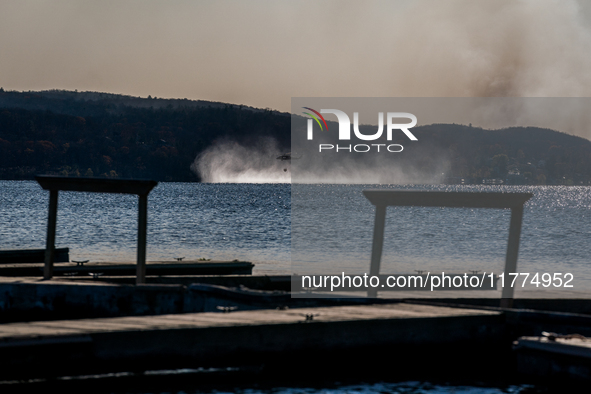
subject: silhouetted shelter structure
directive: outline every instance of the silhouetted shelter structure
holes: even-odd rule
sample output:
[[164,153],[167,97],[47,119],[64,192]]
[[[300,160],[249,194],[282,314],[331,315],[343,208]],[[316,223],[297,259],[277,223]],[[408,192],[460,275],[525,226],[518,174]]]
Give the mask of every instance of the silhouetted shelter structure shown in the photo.
[[[384,232],[386,213],[386,207],[391,206],[451,207],[458,208],[486,208],[511,209],[511,215],[508,242],[505,265],[505,273],[515,273],[517,268],[517,261],[524,204],[532,197],[532,193],[477,192],[448,192],[428,191],[364,190],[363,194],[376,208],[370,271],[370,275],[379,275],[384,238]],[[513,287],[505,286],[502,290],[500,307],[511,307],[513,298]],[[367,295],[376,297],[377,289],[370,289]]]
[[55,255],[55,239],[57,218],[58,192],[63,191],[134,194],[139,195],[138,230],[137,267],[136,284],[145,283],[146,267],[147,210],[147,197],[151,190],[156,186],[158,182],[151,180],[113,179],[46,176],[40,175],[35,178],[42,188],[50,191],[47,237],[44,266],[44,279],[50,279],[53,275],[53,266]]

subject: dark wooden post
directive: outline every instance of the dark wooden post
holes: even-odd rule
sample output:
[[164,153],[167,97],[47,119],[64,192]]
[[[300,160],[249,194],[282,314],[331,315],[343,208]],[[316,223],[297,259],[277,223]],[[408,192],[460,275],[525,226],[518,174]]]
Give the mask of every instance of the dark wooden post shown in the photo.
[[[383,248],[386,211],[386,205],[376,205],[373,241],[370,268],[370,275],[375,276],[379,275],[381,259]],[[377,297],[377,289],[373,288],[368,290],[368,297]]]
[[[511,209],[511,215],[508,241],[504,274],[507,279],[510,273],[517,273],[517,263],[520,237],[522,222],[523,210],[523,206],[518,206]],[[504,286],[502,292],[500,307],[511,308],[513,303],[514,289],[512,286]]]
[[147,195],[139,195],[138,229],[138,246],[137,251],[136,284],[141,284],[145,283],[146,269],[146,254],[147,232]]
[[50,193],[49,205],[48,220],[47,235],[44,266],[44,279],[51,279],[53,275],[53,267],[55,252],[56,225],[57,221],[58,191],[59,190],[51,190]]

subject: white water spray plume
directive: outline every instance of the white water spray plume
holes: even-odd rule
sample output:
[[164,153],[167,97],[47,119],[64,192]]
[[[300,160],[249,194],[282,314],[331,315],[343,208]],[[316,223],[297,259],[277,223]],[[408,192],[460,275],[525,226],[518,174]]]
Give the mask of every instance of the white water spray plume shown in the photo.
[[291,183],[291,165],[289,160],[281,160],[276,158],[286,153],[280,150],[275,140],[268,138],[262,140],[255,146],[245,146],[233,141],[228,140],[216,142],[198,155],[191,167],[193,171],[197,173],[203,182],[210,183]]
[[[385,157],[381,155],[362,156],[358,155],[346,155],[339,158],[322,156],[308,153],[294,154],[291,161],[277,159],[284,154],[273,139],[262,139],[256,146],[244,146],[235,141],[226,140],[217,142],[198,155],[191,167],[194,172],[198,174],[202,182],[211,183],[319,183],[342,184],[405,184],[440,183],[449,168],[449,162],[443,151],[433,148],[413,154],[414,159],[398,163],[393,157]],[[295,177],[291,167],[297,168]]]

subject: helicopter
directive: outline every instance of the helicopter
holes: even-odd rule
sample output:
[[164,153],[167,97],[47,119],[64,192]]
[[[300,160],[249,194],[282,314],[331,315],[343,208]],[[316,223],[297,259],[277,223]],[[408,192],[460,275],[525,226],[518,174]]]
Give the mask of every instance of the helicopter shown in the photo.
[[[289,161],[293,159],[298,159],[301,157],[292,157],[292,156],[291,152],[288,152],[276,157],[276,159],[283,161]],[[284,168],[284,172],[287,172],[287,168]]]
[[282,161],[288,160],[291,160],[292,158],[291,156],[291,152],[287,152],[275,158]]

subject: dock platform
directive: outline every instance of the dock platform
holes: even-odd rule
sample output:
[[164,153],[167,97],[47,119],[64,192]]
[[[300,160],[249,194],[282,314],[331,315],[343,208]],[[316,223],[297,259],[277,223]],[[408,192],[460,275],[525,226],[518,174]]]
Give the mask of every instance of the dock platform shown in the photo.
[[[146,262],[146,275],[251,275],[254,266],[252,262],[238,261],[187,261],[182,262],[160,261]],[[83,264],[72,262],[73,263],[54,264],[53,271],[53,276],[71,276],[75,275],[82,276],[94,275],[121,276],[136,275],[136,263],[104,262],[87,262]],[[39,277],[43,274],[44,264],[20,263],[18,264],[6,264],[0,267],[0,276],[13,277]]]
[[544,380],[560,380],[582,382],[588,385],[591,380],[591,339],[578,334],[570,335],[559,335],[552,333],[544,333],[544,336],[527,336],[521,337],[513,344],[517,357],[517,367],[519,372],[525,375]]
[[[443,344],[457,350],[499,345],[503,336],[504,320],[502,312],[397,303],[379,305],[347,306],[201,313],[9,323],[0,325],[0,378],[11,379],[178,368],[243,365],[265,359],[267,363],[290,358],[313,359],[330,362],[333,352],[346,352],[350,356],[372,357],[389,349],[397,358],[420,349],[436,349]],[[428,353],[420,356],[428,358]]]

